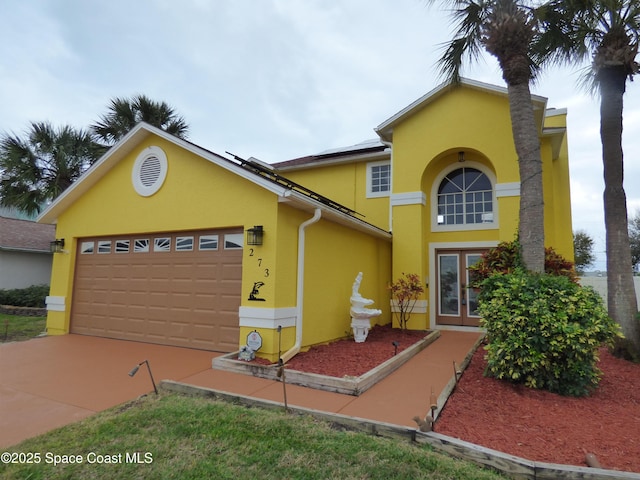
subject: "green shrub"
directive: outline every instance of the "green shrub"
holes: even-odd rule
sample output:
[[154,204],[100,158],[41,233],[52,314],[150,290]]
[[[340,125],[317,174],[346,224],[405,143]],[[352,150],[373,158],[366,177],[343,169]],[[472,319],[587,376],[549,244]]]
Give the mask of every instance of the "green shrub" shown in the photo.
[[[473,286],[477,286],[485,279],[497,273],[508,274],[525,267],[521,258],[520,243],[515,240],[510,242],[502,242],[496,247],[483,254],[479,262],[469,268],[470,273]],[[552,275],[560,275],[565,276],[575,283],[577,283],[577,277],[573,262],[567,260],[559,254],[553,248],[549,247],[545,249],[545,272]]]
[[620,335],[618,325],[609,318],[600,296],[591,288],[578,285],[565,276],[537,275],[517,270],[509,274],[491,276],[482,282],[479,298],[479,313],[488,335],[486,375],[565,395],[580,396],[588,395],[598,384],[601,373],[597,366],[599,347],[604,343],[612,345],[615,338]]
[[49,285],[34,285],[29,287],[20,289],[0,289],[0,305],[5,305],[21,307],[26,307],[45,308],[45,298],[49,293]]

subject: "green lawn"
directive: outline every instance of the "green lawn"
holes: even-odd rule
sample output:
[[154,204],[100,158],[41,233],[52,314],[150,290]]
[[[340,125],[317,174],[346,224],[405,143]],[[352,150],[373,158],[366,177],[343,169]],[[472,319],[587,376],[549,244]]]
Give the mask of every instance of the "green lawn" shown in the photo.
[[163,479],[385,479],[471,479],[475,480],[505,478],[476,466],[435,453],[425,446],[347,431],[307,416],[240,406],[214,400],[162,393],[158,396],[150,395],[25,442],[8,449],[19,460],[32,460],[32,464],[0,464],[0,478],[7,479]]
[[14,341],[21,341],[30,339],[37,336],[45,331],[46,317],[34,317],[10,315],[0,313],[0,343]]

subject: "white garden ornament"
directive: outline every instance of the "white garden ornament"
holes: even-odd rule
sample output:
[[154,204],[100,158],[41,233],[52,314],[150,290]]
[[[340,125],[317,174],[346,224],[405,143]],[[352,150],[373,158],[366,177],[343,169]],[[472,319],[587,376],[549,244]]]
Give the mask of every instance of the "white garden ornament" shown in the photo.
[[373,304],[374,300],[364,298],[359,292],[360,285],[363,277],[363,273],[359,272],[353,284],[350,300],[351,304],[350,313],[352,321],[351,326],[354,334],[354,338],[357,343],[361,343],[365,341],[371,328],[370,319],[381,315],[382,311],[377,309],[365,308]]

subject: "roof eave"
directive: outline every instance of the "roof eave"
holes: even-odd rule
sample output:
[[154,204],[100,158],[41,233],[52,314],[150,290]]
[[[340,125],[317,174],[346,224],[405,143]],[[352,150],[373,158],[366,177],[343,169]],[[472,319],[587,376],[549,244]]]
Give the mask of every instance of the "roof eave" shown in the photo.
[[[392,142],[394,127],[405,119],[436,99],[451,89],[460,86],[464,86],[508,97],[508,90],[507,88],[466,78],[461,78],[459,82],[447,81],[442,83],[395,114],[373,129],[383,141]],[[531,97],[535,112],[542,111],[542,115],[536,115],[536,119],[542,129],[542,120],[546,110],[547,98],[537,95],[532,94]]]
[[358,218],[344,213],[330,207],[316,200],[307,197],[293,190],[289,190],[279,198],[281,202],[286,202],[294,207],[305,211],[312,212],[317,208],[321,209],[324,218],[337,223],[387,241],[391,241],[392,237],[391,233]]
[[370,161],[383,160],[389,158],[391,153],[390,149],[385,149],[384,151],[370,152],[363,154],[354,154],[342,156],[334,156],[325,158],[319,157],[311,161],[294,165],[290,165],[278,166],[277,164],[273,165],[276,170],[280,172],[293,171],[316,168],[322,166],[327,166],[352,163],[363,161]]
[[25,253],[46,254],[52,255],[52,252],[48,249],[23,248],[19,247],[5,246],[0,246],[0,251],[11,252]]
[[106,174],[114,164],[130,153],[139,143],[151,134],[158,136],[183,148],[272,192],[279,195],[286,189],[254,175],[228,159],[150,125],[145,123],[140,123],[119,142],[112,147],[73,184],[51,203],[35,220],[40,223],[56,223],[59,215]]
[[80,178],[64,191],[36,218],[36,222],[53,224],[57,222],[58,216],[75,201],[78,197],[84,193],[109,171],[112,164],[117,162],[129,153],[145,138],[152,133],[148,127],[155,128],[140,122],[126,135],[121,140],[115,144],[83,174]]
[[542,135],[550,139],[550,141],[552,152],[552,160],[557,160],[560,155],[562,144],[566,134],[566,127],[553,127],[549,128],[544,128]]

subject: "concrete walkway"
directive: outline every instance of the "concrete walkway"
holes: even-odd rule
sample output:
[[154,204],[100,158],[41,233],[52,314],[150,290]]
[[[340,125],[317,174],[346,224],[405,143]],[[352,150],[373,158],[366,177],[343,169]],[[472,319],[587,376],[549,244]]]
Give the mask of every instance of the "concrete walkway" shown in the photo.
[[[212,369],[211,361],[217,354],[213,352],[77,335],[64,335],[0,345],[0,448],[16,444],[25,439],[48,431],[133,399],[154,390],[144,365],[133,379],[127,375],[133,367],[144,360],[149,360],[156,384],[165,379],[278,402],[283,402],[283,390],[280,382]],[[440,338],[396,371],[358,397],[328,392],[287,384],[288,404],[413,427],[412,416],[427,414],[432,387],[437,397],[453,375],[453,360],[460,364],[478,339],[479,333],[442,331]]]

